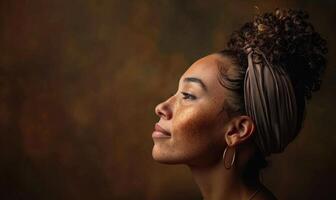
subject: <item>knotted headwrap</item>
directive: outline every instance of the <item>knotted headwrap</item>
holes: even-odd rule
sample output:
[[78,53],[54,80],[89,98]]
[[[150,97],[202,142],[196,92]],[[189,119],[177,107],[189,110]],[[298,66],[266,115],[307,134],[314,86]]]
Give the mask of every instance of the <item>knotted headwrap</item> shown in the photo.
[[256,126],[255,141],[261,152],[266,156],[270,155],[272,153],[278,153],[283,151],[290,141],[296,136],[297,116],[297,108],[294,90],[288,75],[281,66],[274,66],[270,63],[269,63],[264,54],[260,50],[246,46],[245,51],[248,58],[248,66],[244,81],[244,92],[245,108],[247,113],[254,121]]

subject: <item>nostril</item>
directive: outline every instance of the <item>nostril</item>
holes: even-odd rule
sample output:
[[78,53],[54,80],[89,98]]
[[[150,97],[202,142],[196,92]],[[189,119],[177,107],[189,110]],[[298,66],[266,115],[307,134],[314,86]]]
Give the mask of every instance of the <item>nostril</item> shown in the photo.
[[162,112],[160,110],[158,113],[158,116],[162,117],[166,115]]
[[160,118],[163,114],[164,113],[160,110],[163,109],[160,107],[162,107],[160,103],[159,106],[158,104],[155,108],[155,112],[157,116],[158,115]]
[[163,102],[156,106],[155,111],[156,115],[160,116],[159,117],[167,119],[170,118],[171,114],[170,115],[170,111],[167,104],[165,103],[167,102]]

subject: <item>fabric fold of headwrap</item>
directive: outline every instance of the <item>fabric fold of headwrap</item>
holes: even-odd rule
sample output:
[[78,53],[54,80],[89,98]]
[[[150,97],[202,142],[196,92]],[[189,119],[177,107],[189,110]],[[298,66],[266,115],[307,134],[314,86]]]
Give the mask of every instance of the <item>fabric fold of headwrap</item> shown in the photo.
[[244,94],[245,108],[247,113],[254,121],[256,126],[256,130],[254,138],[259,149],[266,157],[272,153],[281,153],[287,145],[292,141],[296,135],[297,117],[297,108],[294,90],[288,75],[282,67],[273,65],[269,63],[264,54],[258,49],[246,47],[245,52],[248,58],[248,66],[244,81]]

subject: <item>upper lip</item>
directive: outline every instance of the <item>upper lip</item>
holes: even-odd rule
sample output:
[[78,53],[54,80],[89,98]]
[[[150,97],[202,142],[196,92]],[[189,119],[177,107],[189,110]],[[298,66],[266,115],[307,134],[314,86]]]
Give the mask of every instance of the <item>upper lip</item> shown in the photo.
[[166,135],[169,135],[170,137],[171,134],[160,126],[157,122],[155,125],[155,131],[157,131],[161,132]]

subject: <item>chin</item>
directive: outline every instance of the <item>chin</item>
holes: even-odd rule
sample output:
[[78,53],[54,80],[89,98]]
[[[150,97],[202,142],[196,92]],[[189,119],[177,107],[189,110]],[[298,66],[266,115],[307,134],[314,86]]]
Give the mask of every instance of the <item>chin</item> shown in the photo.
[[220,155],[217,153],[211,152],[211,156],[208,152],[208,154],[200,154],[202,153],[196,154],[186,154],[185,150],[181,155],[181,153],[179,154],[175,151],[173,155],[171,151],[165,151],[159,146],[154,145],[153,149],[152,150],[152,154],[153,160],[154,160],[159,163],[166,164],[172,164],[170,165],[177,164],[185,164],[191,166],[207,166],[216,164],[221,161],[221,157],[213,156],[216,155]]
[[169,153],[166,153],[161,151],[154,146],[152,152],[152,156],[155,161],[164,164],[181,164],[186,163],[181,159],[174,158],[171,154],[170,156]]

